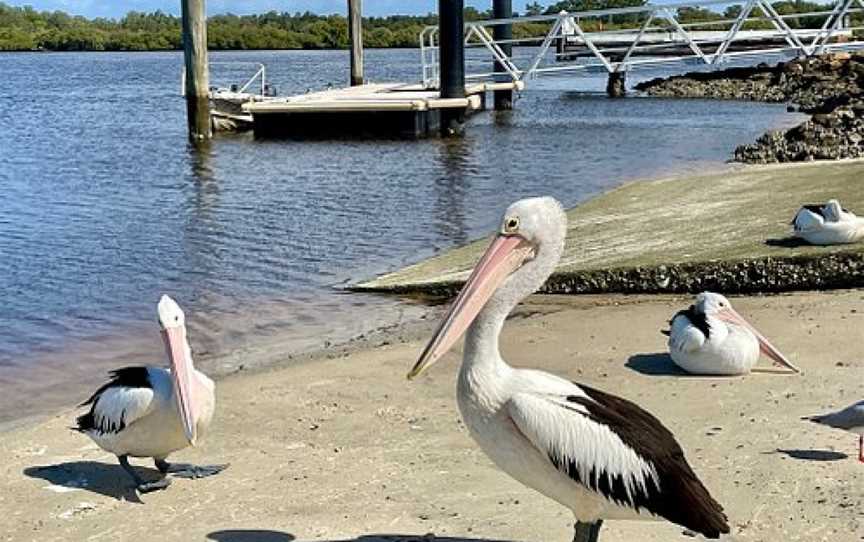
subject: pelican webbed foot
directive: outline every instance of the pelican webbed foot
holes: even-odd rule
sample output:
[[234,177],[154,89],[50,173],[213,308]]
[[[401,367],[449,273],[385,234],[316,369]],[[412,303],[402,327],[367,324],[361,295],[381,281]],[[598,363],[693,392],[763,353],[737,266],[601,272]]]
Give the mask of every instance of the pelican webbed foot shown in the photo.
[[128,461],[128,455],[117,456],[121,466],[133,479],[135,483],[137,491],[141,493],[148,493],[154,491],[165,489],[172,483],[166,478],[161,479],[149,482],[144,481],[134,470]]
[[573,542],[597,542],[598,540],[603,521],[599,520],[592,523],[575,522],[575,530]]
[[229,464],[207,465],[196,465],[180,463],[169,463],[165,460],[155,459],[155,466],[164,474],[170,474],[177,477],[183,478],[194,479],[203,478],[215,475],[221,472],[227,468]]
[[147,493],[168,488],[171,484],[171,480],[167,478],[164,478],[150,482],[144,482],[137,485],[137,491],[140,493]]

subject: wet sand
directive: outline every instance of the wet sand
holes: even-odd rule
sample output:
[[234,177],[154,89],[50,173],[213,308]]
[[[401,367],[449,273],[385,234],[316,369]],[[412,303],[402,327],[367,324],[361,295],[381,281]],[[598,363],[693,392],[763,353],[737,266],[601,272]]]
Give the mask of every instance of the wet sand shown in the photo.
[[[213,430],[200,448],[177,454],[173,460],[232,464],[222,475],[202,480],[176,480],[167,491],[137,497],[115,459],[69,428],[76,412],[70,409],[44,421],[0,433],[0,541],[149,540],[283,542],[290,540],[371,541],[384,534],[423,535],[466,541],[571,540],[571,518],[568,510],[515,482],[493,467],[468,437],[457,412],[454,396],[459,353],[455,351],[417,382],[407,383],[405,376],[435,321],[431,317],[412,332],[391,329],[358,350],[285,367],[241,372],[217,382],[219,406]],[[689,303],[688,297],[534,297],[506,325],[501,350],[512,364],[543,368],[637,401],[655,414],[676,434],[695,470],[727,510],[735,541],[864,541],[864,466],[856,461],[857,439],[852,435],[799,421],[800,416],[832,410],[864,397],[864,290],[732,299],[734,304],[806,372],[802,377],[755,374],[739,378],[698,378],[679,375],[665,354],[665,337],[659,333],[672,313]],[[692,540],[679,527],[663,522],[607,522],[600,537],[603,542]]]

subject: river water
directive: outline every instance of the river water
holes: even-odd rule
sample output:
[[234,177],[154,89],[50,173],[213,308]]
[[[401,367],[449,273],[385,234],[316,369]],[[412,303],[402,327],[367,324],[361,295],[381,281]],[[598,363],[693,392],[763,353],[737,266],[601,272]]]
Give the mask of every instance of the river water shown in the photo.
[[[171,53],[68,53],[0,54],[5,89],[0,99],[0,421],[46,412],[87,397],[85,387],[97,384],[108,368],[131,363],[161,363],[163,356],[154,307],[161,293],[171,294],[186,310],[194,352],[206,371],[276,360],[356,336],[373,328],[417,317],[424,308],[392,299],[341,292],[338,287],[393,269],[487,233],[507,203],[524,196],[550,193],[569,207],[631,179],[721,168],[736,145],[753,140],[766,129],[792,125],[801,120],[778,105],[694,100],[606,99],[601,92],[606,79],[596,76],[531,81],[512,113],[482,113],[471,120],[465,137],[457,140],[312,142],[257,140],[250,135],[217,137],[208,148],[196,152],[186,145],[183,101],[178,97],[181,54]],[[214,83],[231,83],[255,70],[245,62],[263,62],[281,94],[342,84],[348,71],[345,51],[214,53]],[[368,80],[418,81],[417,50],[367,51]]]

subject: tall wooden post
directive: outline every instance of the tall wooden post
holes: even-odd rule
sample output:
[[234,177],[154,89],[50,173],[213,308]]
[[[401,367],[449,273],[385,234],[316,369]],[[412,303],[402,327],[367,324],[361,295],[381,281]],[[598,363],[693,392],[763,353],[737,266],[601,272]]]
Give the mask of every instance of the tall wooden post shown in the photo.
[[[464,0],[439,0],[439,55],[440,77],[440,98],[465,98],[464,45]],[[461,134],[465,116],[465,111],[445,107],[441,112],[441,127],[444,135]]]
[[190,139],[195,142],[212,138],[208,98],[209,84],[207,41],[205,0],[181,0],[183,41],[185,66],[185,93],[187,108],[187,120]]
[[362,7],[361,0],[348,0],[348,13],[349,35],[351,50],[351,54],[350,67],[351,71],[350,78],[350,85],[355,86],[362,85],[364,81],[363,50],[362,21]]
[[[512,43],[500,43],[501,40],[507,41],[512,39],[512,24],[505,25],[496,25],[493,29],[493,36],[496,41],[499,41],[499,46],[504,54],[509,57],[512,55]],[[513,90],[496,90],[494,93],[494,106],[495,110],[510,110],[513,106]],[[512,0],[493,0],[493,19],[506,19],[512,17]],[[496,60],[493,64],[493,71],[497,73],[504,71],[504,67]],[[496,80],[508,81],[512,79],[509,77],[496,77]]]

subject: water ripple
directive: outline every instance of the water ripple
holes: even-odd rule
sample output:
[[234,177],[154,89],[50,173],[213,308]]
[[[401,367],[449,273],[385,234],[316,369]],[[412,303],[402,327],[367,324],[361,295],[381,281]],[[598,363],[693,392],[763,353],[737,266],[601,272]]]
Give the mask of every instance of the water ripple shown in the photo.
[[[39,371],[41,389],[71,385],[124,360],[160,360],[162,353],[152,306],[163,291],[173,295],[188,309],[194,347],[215,367],[226,357],[285,355],[407,316],[404,308],[392,300],[335,294],[332,286],[381,273],[485,234],[497,222],[500,211],[515,198],[546,192],[572,205],[630,179],[721,164],[738,143],[752,140],[767,127],[785,125],[797,120],[779,105],[642,99],[609,101],[597,94],[574,92],[565,85],[603,87],[599,77],[533,83],[512,113],[479,115],[471,121],[466,137],[454,141],[261,141],[250,135],[219,137],[200,152],[185,145],[184,105],[177,95],[180,53],[132,54],[0,54],[7,92],[0,100],[16,105],[0,109],[0,286],[4,304],[0,317],[0,407],[12,405],[14,396],[34,391],[21,383]],[[283,93],[343,83],[348,55],[338,51],[304,52],[214,53],[212,59],[265,61],[271,80]],[[416,51],[368,51],[368,79],[417,80]],[[214,65],[214,80],[241,77],[240,68]],[[40,73],[39,85],[31,84],[31,73]],[[12,412],[0,408],[0,420]]]

